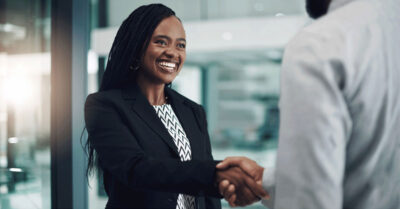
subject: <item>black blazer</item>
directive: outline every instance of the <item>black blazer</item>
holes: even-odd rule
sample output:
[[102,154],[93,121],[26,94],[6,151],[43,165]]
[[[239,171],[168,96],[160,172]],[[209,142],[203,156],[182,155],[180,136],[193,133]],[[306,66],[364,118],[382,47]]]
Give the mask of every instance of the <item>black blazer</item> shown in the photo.
[[168,87],[165,88],[165,92],[172,107],[186,133],[191,145],[192,155],[192,161],[181,162],[175,145],[172,138],[154,110],[136,84],[132,84],[124,88],[105,91],[92,94],[87,97],[85,108],[85,120],[89,139],[93,144],[99,158],[99,165],[103,171],[104,186],[109,198],[106,208],[176,208],[178,193],[184,193],[196,196],[197,208],[221,208],[218,191],[214,183],[216,162],[213,160],[204,109],[199,105],[191,101]]

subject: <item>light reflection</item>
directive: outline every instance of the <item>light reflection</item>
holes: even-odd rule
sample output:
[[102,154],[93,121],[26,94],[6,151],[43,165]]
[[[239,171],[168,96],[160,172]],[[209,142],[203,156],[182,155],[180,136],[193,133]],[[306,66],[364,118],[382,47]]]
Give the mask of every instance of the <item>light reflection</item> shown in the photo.
[[1,185],[0,188],[0,194],[7,194],[8,192],[8,190],[7,185]]
[[15,144],[19,142],[19,139],[16,137],[12,137],[8,139],[8,142],[12,144]]
[[5,80],[3,88],[6,101],[10,104],[19,105],[21,105],[28,102],[33,99],[33,86],[31,82],[28,78],[21,76],[10,76]]
[[20,168],[10,168],[9,171],[14,172],[22,172],[22,169]]

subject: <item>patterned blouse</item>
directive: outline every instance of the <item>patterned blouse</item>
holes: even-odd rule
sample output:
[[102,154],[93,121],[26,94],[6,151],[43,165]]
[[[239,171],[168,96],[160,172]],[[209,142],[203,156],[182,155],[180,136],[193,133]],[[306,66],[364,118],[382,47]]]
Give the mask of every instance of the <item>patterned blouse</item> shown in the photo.
[[[157,114],[173,139],[178,151],[181,161],[191,161],[191,150],[190,143],[181,125],[170,104],[165,104],[163,105],[153,106]],[[180,194],[178,196],[176,209],[195,209],[195,199],[192,195]]]

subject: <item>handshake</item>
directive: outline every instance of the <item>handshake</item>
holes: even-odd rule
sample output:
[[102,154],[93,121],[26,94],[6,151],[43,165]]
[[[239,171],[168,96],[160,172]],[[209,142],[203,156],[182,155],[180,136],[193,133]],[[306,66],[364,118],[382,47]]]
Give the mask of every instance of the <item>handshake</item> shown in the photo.
[[264,168],[260,166],[254,161],[245,157],[228,157],[223,161],[216,165],[216,178],[215,180],[218,185],[218,188],[220,193],[230,205],[232,207],[249,205],[261,199],[269,199],[269,194],[263,189],[262,184],[262,179]]

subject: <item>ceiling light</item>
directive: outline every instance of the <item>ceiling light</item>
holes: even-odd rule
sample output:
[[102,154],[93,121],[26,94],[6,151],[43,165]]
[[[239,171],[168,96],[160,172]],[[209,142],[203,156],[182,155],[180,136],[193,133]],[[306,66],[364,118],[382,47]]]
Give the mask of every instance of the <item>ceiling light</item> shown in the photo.
[[222,35],[222,37],[224,40],[231,41],[233,38],[233,34],[229,32],[224,32]]

